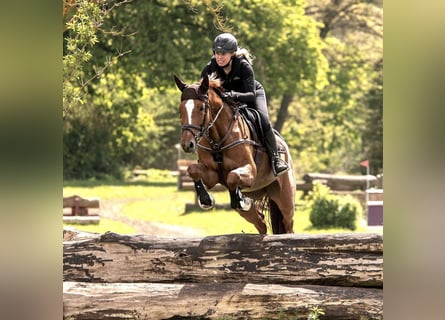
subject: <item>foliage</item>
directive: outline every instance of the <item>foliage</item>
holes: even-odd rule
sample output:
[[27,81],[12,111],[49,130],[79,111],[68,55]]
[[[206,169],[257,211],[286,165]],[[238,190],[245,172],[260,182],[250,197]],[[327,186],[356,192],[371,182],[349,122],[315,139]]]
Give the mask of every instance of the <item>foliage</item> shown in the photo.
[[[289,1],[272,0],[268,1],[244,3],[238,0],[225,4],[221,12],[227,19],[223,30],[235,33],[239,40],[239,45],[250,50],[255,55],[254,65],[256,78],[265,86],[269,98],[279,97],[283,94],[291,92],[295,94],[306,91],[310,88],[321,87],[325,84],[325,74],[327,67],[327,63],[322,51],[324,45],[317,33],[318,23],[304,12],[305,0]],[[266,33],[268,36],[258,36]]]
[[290,136],[288,142],[295,158],[299,159],[298,166],[299,173],[308,172],[354,172],[358,166],[358,161],[362,156],[362,136],[368,111],[365,105],[366,99],[365,95],[371,86],[368,80],[371,68],[367,66],[363,58],[358,51],[353,48],[346,48],[344,44],[335,39],[328,39],[330,44],[326,50],[328,55],[335,55],[337,61],[330,69],[328,73],[329,84],[320,90],[316,90],[313,94],[304,96],[295,109],[295,114],[301,121],[289,124],[283,132],[284,136]]
[[309,196],[311,200],[310,220],[313,227],[318,229],[325,228],[344,228],[352,230],[356,230],[356,219],[362,215],[362,209],[359,202],[348,195],[348,196],[341,197],[330,194],[330,189],[326,186],[315,182],[313,191],[311,191]]
[[[89,83],[101,75],[112,63],[109,56],[103,62],[103,67],[99,68],[95,67],[92,75],[88,68],[88,62],[94,60],[92,51],[96,45],[100,42],[99,33],[106,32],[101,27],[108,16],[115,7],[127,2],[127,1],[117,2],[102,0],[95,1],[83,0],[65,0],[63,8],[64,20],[64,44],[63,67],[63,116],[65,117],[72,107],[84,104],[84,98],[87,93],[87,87]],[[119,57],[125,54],[121,52],[114,57]]]
[[145,164],[141,162],[141,166],[147,168],[167,169],[176,170],[177,150],[175,146],[179,141],[181,129],[179,125],[178,93],[178,89],[175,87],[167,89],[162,93],[157,89],[148,89],[144,90],[144,98],[141,106],[145,112],[152,115],[154,120],[156,135],[151,141],[146,141],[147,158]]
[[149,159],[147,152],[147,141],[156,134],[156,129],[152,115],[144,111],[139,104],[143,96],[144,83],[137,77],[127,76],[118,68],[114,68],[112,72],[103,75],[98,83],[92,85],[95,95],[86,97],[86,105],[81,109],[76,109],[77,113],[68,115],[64,130],[64,174],[65,178],[73,177],[86,179],[94,176],[98,177],[106,173],[116,177],[122,177],[122,165],[125,163],[130,166],[134,163],[144,163],[144,159]]
[[321,318],[318,316],[323,315],[325,315],[325,312],[318,306],[314,306],[309,309],[310,310],[310,314],[309,314],[307,319],[310,320],[318,320]]
[[383,171],[383,82],[382,65],[383,61],[379,60],[375,66],[376,71],[372,80],[372,85],[366,97],[369,108],[369,111],[366,123],[367,123],[366,127],[363,131],[364,158],[369,159],[371,172],[375,174],[382,173]]
[[[309,0],[305,10],[307,15],[311,16],[321,23],[319,35],[325,42],[325,55],[330,65],[328,78],[329,84],[325,88],[316,90],[313,94],[305,95],[294,105],[297,110],[295,122],[287,121],[288,125],[285,129],[289,134],[284,134],[287,139],[293,139],[292,144],[299,150],[294,152],[294,156],[298,161],[298,169],[300,173],[311,171],[332,172],[362,172],[358,165],[359,159],[369,159],[372,174],[381,173],[383,166],[383,156],[382,152],[383,136],[382,114],[383,106],[382,78],[383,56],[382,38],[383,34],[383,9],[381,0],[345,0],[333,1],[325,0],[319,1]],[[337,152],[331,152],[334,148]],[[340,109],[345,110],[338,113]]]
[[[322,21],[323,23],[320,29],[320,37],[325,38],[329,36],[335,36],[344,39],[351,34],[351,29],[355,33],[359,33],[362,38],[377,37],[382,38],[383,31],[382,8],[382,0],[338,0],[334,1],[328,0],[308,0],[308,4],[306,8],[306,14],[315,17],[318,21]],[[354,39],[353,44],[357,43]]]
[[208,2],[179,0],[161,0],[157,1],[136,1],[110,13],[110,17],[105,23],[105,27],[110,28],[117,26],[126,30],[132,36],[118,37],[104,33],[100,46],[95,46],[94,53],[97,58],[102,60],[116,48],[123,50],[131,50],[131,54],[122,57],[121,61],[128,73],[143,73],[147,87],[163,90],[174,85],[173,77],[175,73],[185,80],[192,81],[199,80],[200,71],[206,62],[211,46],[212,40],[209,36],[212,31],[214,13]]

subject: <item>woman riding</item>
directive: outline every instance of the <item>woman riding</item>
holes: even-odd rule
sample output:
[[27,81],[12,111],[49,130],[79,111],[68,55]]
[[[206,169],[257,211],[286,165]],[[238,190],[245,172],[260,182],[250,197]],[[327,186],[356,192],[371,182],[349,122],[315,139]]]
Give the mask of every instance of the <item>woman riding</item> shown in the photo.
[[245,49],[238,47],[237,39],[231,33],[222,33],[215,38],[212,48],[214,55],[202,71],[201,76],[208,75],[216,73],[218,78],[222,80],[225,91],[223,98],[241,102],[257,110],[260,116],[261,125],[263,129],[264,143],[271,160],[273,172],[276,177],[290,170],[288,164],[280,158],[278,154],[276,141],[269,118],[266,97],[264,89],[260,83],[255,78],[254,73],[249,52]]

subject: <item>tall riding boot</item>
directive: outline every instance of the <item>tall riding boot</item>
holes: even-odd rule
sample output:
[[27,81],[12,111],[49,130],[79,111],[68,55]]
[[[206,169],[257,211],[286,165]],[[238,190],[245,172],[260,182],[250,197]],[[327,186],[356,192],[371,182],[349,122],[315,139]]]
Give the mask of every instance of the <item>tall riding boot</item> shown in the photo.
[[287,172],[290,168],[287,163],[280,158],[278,154],[276,141],[275,136],[272,129],[270,128],[265,132],[264,133],[264,138],[265,146],[270,157],[272,165],[273,172],[275,176],[278,176]]

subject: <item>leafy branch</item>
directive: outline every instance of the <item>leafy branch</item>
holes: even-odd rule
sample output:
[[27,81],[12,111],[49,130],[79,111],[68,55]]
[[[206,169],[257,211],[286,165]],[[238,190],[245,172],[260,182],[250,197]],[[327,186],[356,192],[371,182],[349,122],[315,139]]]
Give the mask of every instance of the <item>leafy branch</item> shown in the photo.
[[102,68],[94,68],[94,75],[86,79],[85,65],[92,59],[92,55],[91,51],[99,41],[98,34],[111,34],[117,36],[132,36],[124,34],[123,30],[117,31],[113,28],[110,30],[101,29],[106,18],[109,17],[111,11],[124,4],[131,2],[131,0],[126,0],[114,2],[107,0],[65,0],[63,13],[64,15],[64,34],[66,34],[64,41],[63,72],[63,118],[65,118],[71,108],[75,105],[83,104],[87,86],[93,81],[98,78],[105,72],[107,68],[116,63],[118,59],[131,51],[118,51],[114,57],[107,57]]

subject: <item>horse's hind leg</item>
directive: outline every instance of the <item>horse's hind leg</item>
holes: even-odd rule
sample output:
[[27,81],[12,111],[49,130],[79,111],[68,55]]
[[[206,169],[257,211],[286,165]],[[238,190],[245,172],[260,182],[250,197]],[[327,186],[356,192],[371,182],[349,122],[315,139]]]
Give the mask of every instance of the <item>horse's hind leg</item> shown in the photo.
[[281,188],[275,188],[280,184],[276,184],[268,190],[269,197],[270,215],[275,225],[273,232],[276,233],[293,233],[295,202],[295,196],[296,190],[295,185],[289,174],[284,174],[279,179]]
[[271,199],[269,204],[270,208],[270,214],[272,222],[275,226],[273,232],[274,233],[293,233],[294,215],[294,202],[293,204],[294,199],[291,197],[287,197],[283,196],[283,198],[279,198]]
[[249,211],[244,211],[237,209],[236,211],[246,220],[254,225],[260,234],[266,234],[267,232],[267,226],[265,222],[264,217],[256,207],[254,204]]
[[293,210],[282,210],[273,200],[269,200],[270,217],[273,234],[293,233]]

